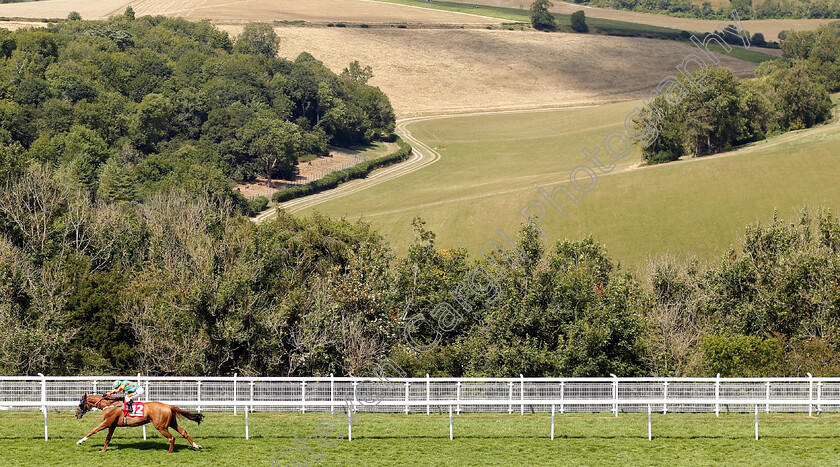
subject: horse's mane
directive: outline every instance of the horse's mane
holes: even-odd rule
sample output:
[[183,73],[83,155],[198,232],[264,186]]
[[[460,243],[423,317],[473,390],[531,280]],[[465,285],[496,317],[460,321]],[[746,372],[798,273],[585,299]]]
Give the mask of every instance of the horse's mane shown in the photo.
[[91,394],[87,396],[89,399],[98,398],[99,401],[103,400],[107,401],[116,402],[123,402],[125,398],[121,397],[118,397],[102,395]]

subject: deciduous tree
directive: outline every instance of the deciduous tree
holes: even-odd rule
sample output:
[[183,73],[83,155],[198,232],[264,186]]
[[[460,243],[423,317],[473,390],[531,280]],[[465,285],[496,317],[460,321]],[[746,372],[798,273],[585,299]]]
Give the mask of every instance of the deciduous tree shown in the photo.
[[548,0],[535,0],[530,7],[530,13],[531,24],[535,29],[545,31],[553,31],[557,28],[555,17],[548,11],[554,4]]
[[253,22],[246,25],[243,31],[237,38],[234,48],[236,52],[262,55],[271,58],[276,56],[279,50],[280,40],[273,28],[270,24]]

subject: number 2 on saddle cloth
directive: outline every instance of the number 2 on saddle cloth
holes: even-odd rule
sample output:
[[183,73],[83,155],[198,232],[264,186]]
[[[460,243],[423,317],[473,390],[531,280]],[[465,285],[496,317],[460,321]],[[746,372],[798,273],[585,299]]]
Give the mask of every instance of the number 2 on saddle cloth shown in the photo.
[[145,417],[145,404],[142,402],[132,402],[132,410],[129,414],[127,404],[124,404],[123,408],[125,417]]

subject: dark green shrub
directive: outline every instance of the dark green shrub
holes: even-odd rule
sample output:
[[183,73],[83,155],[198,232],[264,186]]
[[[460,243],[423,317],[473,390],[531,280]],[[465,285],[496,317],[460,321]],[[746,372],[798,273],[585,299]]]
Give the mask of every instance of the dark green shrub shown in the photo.
[[254,215],[265,210],[267,206],[269,201],[267,197],[263,196],[259,196],[254,199],[248,202],[249,208]]
[[586,23],[584,11],[580,10],[572,13],[570,20],[572,29],[576,32],[581,33],[588,33],[589,29]]
[[784,355],[784,344],[779,338],[767,338],[745,335],[708,335],[702,338],[700,346],[705,363],[710,371],[710,375],[719,374],[724,377],[774,376],[778,374],[778,370]]
[[375,169],[393,164],[405,160],[411,153],[411,146],[401,140],[397,142],[401,145],[399,150],[395,152],[381,157],[377,159],[360,163],[353,167],[331,173],[320,179],[303,185],[275,192],[271,199],[276,202],[283,202],[317,193],[334,188],[343,183],[350,180],[364,178]]

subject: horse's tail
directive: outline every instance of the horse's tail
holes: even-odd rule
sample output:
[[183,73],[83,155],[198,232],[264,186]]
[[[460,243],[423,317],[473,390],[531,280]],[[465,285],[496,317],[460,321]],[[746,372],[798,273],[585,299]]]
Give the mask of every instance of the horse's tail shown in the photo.
[[200,424],[204,417],[204,415],[200,413],[193,413],[186,411],[174,406],[171,406],[171,410],[175,413],[183,416],[190,420]]

